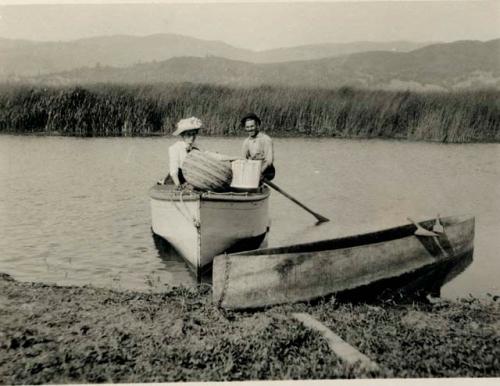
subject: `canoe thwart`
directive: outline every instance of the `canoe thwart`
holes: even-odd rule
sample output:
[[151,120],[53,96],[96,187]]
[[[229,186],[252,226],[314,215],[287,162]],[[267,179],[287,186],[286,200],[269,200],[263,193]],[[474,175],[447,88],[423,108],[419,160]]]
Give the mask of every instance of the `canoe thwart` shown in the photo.
[[436,217],[435,223],[433,226],[432,231],[436,233],[440,234],[444,233],[444,228],[440,220],[440,216],[438,213]]
[[408,217],[408,221],[412,222],[416,227],[417,228],[414,234],[418,236],[425,236],[434,237],[439,236],[438,234],[432,231],[430,231],[422,227],[422,226],[412,219]]

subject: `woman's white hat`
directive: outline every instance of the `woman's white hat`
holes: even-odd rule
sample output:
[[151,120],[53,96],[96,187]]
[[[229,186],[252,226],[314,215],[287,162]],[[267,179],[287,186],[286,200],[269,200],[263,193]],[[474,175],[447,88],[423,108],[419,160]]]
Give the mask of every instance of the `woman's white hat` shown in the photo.
[[199,130],[202,126],[202,121],[199,119],[195,117],[189,117],[191,118],[182,119],[178,122],[176,126],[177,128],[172,134],[172,135],[177,136],[186,131],[195,130]]

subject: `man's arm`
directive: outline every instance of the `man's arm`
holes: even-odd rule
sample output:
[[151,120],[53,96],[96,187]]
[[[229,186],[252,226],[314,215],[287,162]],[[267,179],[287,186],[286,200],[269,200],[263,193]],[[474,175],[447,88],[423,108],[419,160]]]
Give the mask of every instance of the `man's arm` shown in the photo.
[[244,140],[242,147],[242,158],[244,159],[248,159],[249,157],[249,153],[248,138]]
[[273,143],[270,137],[267,137],[264,142],[264,158],[262,166],[262,170],[264,170],[269,166],[273,164],[274,158],[274,154]]

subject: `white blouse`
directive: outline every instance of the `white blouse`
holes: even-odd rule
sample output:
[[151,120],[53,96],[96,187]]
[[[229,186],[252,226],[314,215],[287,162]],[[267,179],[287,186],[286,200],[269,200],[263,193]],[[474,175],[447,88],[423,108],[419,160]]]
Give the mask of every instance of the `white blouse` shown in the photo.
[[169,147],[169,170],[170,174],[176,183],[177,183],[176,179],[178,179],[178,171],[181,167],[188,153],[187,149],[189,145],[183,141],[179,141]]

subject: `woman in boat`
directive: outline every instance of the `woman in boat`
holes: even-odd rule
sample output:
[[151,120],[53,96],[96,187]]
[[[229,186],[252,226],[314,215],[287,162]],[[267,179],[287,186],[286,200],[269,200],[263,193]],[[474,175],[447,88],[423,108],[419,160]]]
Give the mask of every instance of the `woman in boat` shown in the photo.
[[261,119],[254,113],[250,113],[241,118],[241,126],[245,128],[245,130],[249,136],[245,140],[242,147],[242,154],[244,159],[255,160],[262,160],[262,167],[261,171],[263,179],[272,180],[275,176],[275,169],[273,164],[274,158],[273,143],[271,138],[267,135],[260,131]]
[[[180,188],[185,186],[186,181],[182,173],[182,165],[188,153],[194,150],[200,150],[195,145],[196,138],[203,125],[201,120],[195,117],[189,117],[191,118],[181,119],[177,124],[172,136],[181,136],[181,139],[169,147],[169,173],[163,181],[159,181],[160,184],[166,184],[171,179],[176,186]],[[226,156],[218,153],[205,151],[205,153],[208,153],[211,157],[221,161],[231,161],[237,159],[237,157]]]

